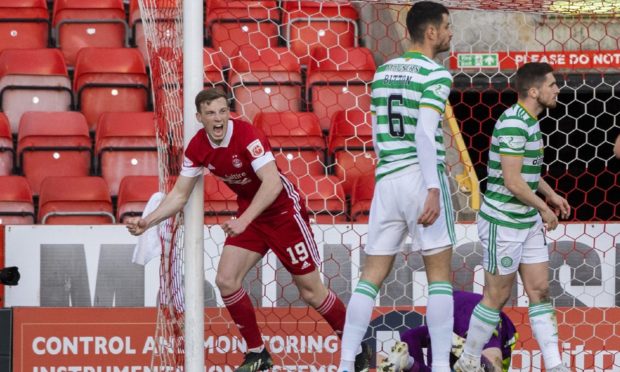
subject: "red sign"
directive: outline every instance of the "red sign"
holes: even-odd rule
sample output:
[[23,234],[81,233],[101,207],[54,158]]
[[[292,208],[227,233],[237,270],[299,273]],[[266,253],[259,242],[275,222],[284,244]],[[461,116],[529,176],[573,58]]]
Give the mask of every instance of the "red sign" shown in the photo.
[[[527,51],[494,52],[490,53],[453,53],[450,57],[450,69],[488,69],[515,70],[520,66],[528,62],[545,62],[551,64],[557,69],[595,69],[620,68],[620,50],[609,50],[607,51],[541,51],[539,52]],[[475,57],[485,56],[486,58],[493,57],[487,60],[497,59],[499,66],[495,63],[484,63],[487,59],[479,57],[480,63],[476,63],[476,58],[471,58],[472,63],[463,63],[463,61],[468,60],[470,56]]]
[[[13,372],[44,372],[151,371],[151,358],[156,349],[155,330],[156,308],[14,308]],[[337,369],[340,346],[339,339],[315,311],[307,308],[261,308],[256,315],[266,344],[273,356],[276,370],[293,370],[301,372],[331,372]],[[620,364],[620,339],[617,322],[620,317],[620,308],[559,308],[557,313],[563,360],[568,365],[577,370],[611,371]],[[224,308],[210,308],[205,310],[205,349],[207,372],[231,372],[241,361],[245,344]],[[540,370],[542,360],[539,348],[530,331],[527,308],[510,308],[506,311],[517,327],[520,336],[514,351],[512,364],[513,370]],[[375,313],[375,317],[392,312],[392,308],[381,307]],[[381,347],[379,337],[374,338],[376,350],[389,350],[385,346]]]

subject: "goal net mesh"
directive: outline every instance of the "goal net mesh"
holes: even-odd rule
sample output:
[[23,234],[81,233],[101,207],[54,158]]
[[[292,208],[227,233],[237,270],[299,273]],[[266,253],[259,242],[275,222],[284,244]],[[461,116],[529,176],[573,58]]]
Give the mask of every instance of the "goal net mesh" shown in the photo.
[[[620,242],[618,161],[613,160],[613,143],[618,133],[620,62],[619,1],[442,1],[450,8],[453,35],[451,51],[437,56],[455,78],[444,120],[444,143],[458,238],[453,261],[454,288],[480,292],[483,284],[482,251],[473,222],[486,186],[486,163],[493,125],[502,112],[517,100],[512,80],[517,67],[527,61],[547,61],[555,65],[560,88],[559,105],[540,117],[545,145],[543,176],[573,207],[570,221],[549,234],[551,295],[557,309],[564,363],[577,369],[614,370],[620,368],[620,341],[615,330],[620,298],[617,283]],[[205,87],[218,86],[230,95],[232,115],[259,126],[269,137],[278,166],[299,188],[312,215],[314,233],[323,259],[323,281],[346,303],[360,276],[376,159],[370,134],[369,89],[375,67],[408,49],[405,20],[409,1],[238,1],[208,0],[205,13]],[[248,274],[243,284],[257,309],[259,324],[278,370],[336,371],[340,342],[314,310],[305,307],[288,273],[271,253]],[[183,150],[182,117],[182,0],[140,0],[143,43],[138,45],[149,58],[157,125],[162,189],[169,192],[178,174]],[[215,273],[225,237],[218,224],[233,216],[236,209],[235,197],[221,181],[205,177],[205,360],[208,371],[230,371],[241,362],[246,345],[226,312],[215,283]],[[427,285],[421,258],[416,254],[399,255],[377,302],[378,308],[366,337],[373,350],[373,364],[380,362],[402,330],[423,323]],[[180,216],[168,222],[162,233],[161,287],[157,335],[162,349],[154,355],[154,366],[183,368],[182,232]],[[542,357],[529,329],[527,299],[520,281],[515,286],[507,310],[521,335],[513,356],[513,370],[542,370]]]

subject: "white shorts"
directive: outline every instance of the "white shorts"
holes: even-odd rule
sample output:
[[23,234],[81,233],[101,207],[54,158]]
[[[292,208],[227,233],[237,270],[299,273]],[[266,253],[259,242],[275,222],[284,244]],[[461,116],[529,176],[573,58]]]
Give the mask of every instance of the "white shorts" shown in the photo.
[[483,266],[485,270],[492,274],[505,275],[513,273],[518,270],[519,264],[531,264],[545,262],[549,261],[549,254],[542,220],[538,214],[536,222],[530,229],[519,229],[502,226],[479,217],[477,222],[478,234],[484,251],[483,258]]
[[427,192],[419,166],[415,165],[407,169],[384,177],[377,182],[375,188],[369,216],[368,239],[364,252],[369,255],[394,255],[404,250],[404,243],[408,235],[413,238],[412,251],[426,251],[449,246],[454,246],[455,242],[454,221],[454,214],[446,175],[438,170],[440,185],[440,214],[438,218],[431,226],[425,227],[417,223],[418,218],[422,212],[426,198]]

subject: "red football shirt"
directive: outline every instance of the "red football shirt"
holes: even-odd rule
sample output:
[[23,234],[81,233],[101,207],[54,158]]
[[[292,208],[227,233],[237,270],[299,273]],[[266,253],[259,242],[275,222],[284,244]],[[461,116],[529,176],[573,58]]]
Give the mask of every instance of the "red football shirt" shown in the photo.
[[[222,142],[218,145],[211,142],[204,128],[200,129],[192,139],[186,149],[181,175],[189,177],[201,176],[205,167],[211,173],[224,181],[231,190],[237,194],[240,213],[248,207],[260,187],[261,182],[256,173],[261,167],[271,161],[275,161],[267,138],[260,130],[248,123],[240,120],[232,119],[228,122],[227,132]],[[295,190],[285,187],[273,203],[262,214],[268,214],[273,211],[281,211],[285,209],[290,209],[293,205],[293,200],[289,197],[288,193]],[[285,178],[281,175],[285,182]]]

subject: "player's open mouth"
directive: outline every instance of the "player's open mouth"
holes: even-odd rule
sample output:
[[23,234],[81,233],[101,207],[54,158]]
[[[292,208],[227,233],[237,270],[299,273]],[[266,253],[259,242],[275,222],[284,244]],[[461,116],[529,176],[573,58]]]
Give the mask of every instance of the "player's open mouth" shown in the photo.
[[219,136],[223,135],[223,130],[224,126],[223,124],[221,125],[215,125],[213,128],[213,133],[215,136]]

